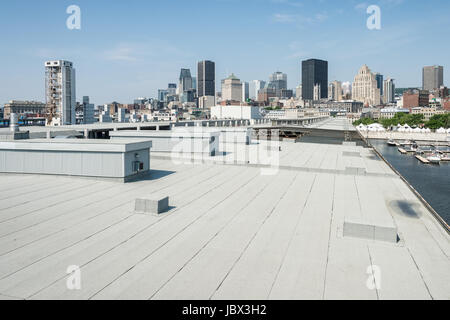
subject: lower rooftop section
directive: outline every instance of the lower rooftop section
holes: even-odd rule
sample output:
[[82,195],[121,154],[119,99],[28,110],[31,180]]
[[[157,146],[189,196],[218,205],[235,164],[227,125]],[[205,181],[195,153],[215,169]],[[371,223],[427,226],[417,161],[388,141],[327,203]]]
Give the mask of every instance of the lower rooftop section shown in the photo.
[[29,132],[18,132],[4,131],[0,131],[0,142],[5,141],[11,141],[20,140],[29,139]]
[[35,139],[10,142],[0,142],[0,172],[15,174],[37,174],[60,175],[118,179],[123,181],[127,181],[148,173],[150,169],[150,149],[152,145],[151,141],[140,142],[123,140],[119,141],[64,139]]
[[[35,299],[381,299],[450,299],[450,238],[448,234],[402,180],[369,149],[356,146],[280,142],[278,171],[264,171],[264,166],[257,163],[225,163],[153,158],[150,176],[130,184],[122,184],[109,181],[93,181],[62,176],[28,175],[0,175],[0,298]],[[397,242],[344,236],[344,223],[351,218],[372,225],[383,225],[387,221],[396,227],[399,237]],[[135,199],[160,199],[170,197],[170,209],[162,215],[136,214]],[[81,287],[73,291],[68,288],[68,267],[80,267]],[[225,142],[226,157],[237,151]],[[369,281],[376,277],[376,286]],[[347,167],[360,169],[346,171]]]
[[152,141],[152,152],[166,152],[172,154],[190,154],[194,153],[205,154],[209,156],[215,156],[219,151],[219,141],[220,133],[213,131],[203,132],[203,130],[197,133],[192,131],[184,130],[179,130],[175,131],[117,131],[109,133],[110,136],[113,141],[129,140]]

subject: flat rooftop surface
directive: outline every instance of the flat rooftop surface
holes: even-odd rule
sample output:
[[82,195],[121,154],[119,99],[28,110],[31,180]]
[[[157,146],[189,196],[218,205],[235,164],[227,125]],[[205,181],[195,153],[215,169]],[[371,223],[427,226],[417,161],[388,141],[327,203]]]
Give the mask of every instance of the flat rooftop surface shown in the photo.
[[310,125],[307,127],[313,128],[329,130],[350,131],[356,131],[356,129],[352,124],[353,120],[350,120],[346,118],[330,118],[323,121],[318,122]]
[[[152,175],[145,180],[127,184],[67,177],[24,175],[0,175],[0,298],[5,299],[450,299],[450,237],[400,178],[369,150],[363,147],[282,142],[280,167],[276,174],[263,174],[262,168],[255,165],[224,165],[205,162],[193,164],[166,159],[151,158]],[[397,225],[400,241],[395,243],[343,237],[343,222],[349,214],[389,217]],[[134,214],[135,198],[169,196],[171,210],[159,216]],[[81,267],[81,290],[67,290],[68,266]],[[370,266],[376,266],[379,289],[368,286]],[[350,166],[363,168],[367,174],[345,172],[344,168]]]

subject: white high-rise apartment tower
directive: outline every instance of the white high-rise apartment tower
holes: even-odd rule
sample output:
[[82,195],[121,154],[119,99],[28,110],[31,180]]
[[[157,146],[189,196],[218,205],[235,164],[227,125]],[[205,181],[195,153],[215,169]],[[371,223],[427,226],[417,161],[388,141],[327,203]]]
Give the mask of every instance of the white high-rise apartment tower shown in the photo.
[[385,81],[384,79],[383,88],[384,95],[383,98],[383,102],[386,104],[395,102],[395,90],[394,79],[388,78]]
[[76,93],[75,70],[71,61],[57,60],[55,61],[49,61],[45,62],[46,72],[46,98],[47,118],[46,125],[51,126],[71,125],[76,123],[76,115],[75,111],[76,105]]

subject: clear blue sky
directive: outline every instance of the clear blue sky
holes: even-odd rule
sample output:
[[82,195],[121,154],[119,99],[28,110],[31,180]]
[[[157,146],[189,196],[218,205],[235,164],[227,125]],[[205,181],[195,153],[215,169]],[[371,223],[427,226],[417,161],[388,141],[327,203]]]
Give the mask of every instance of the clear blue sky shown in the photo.
[[[77,72],[77,98],[89,95],[94,104],[104,104],[114,100],[126,103],[137,97],[155,97],[158,88],[165,88],[169,82],[177,82],[180,68],[187,67],[196,75],[196,62],[205,59],[216,61],[216,78],[218,82],[232,72],[245,81],[256,79],[266,80],[272,72],[279,70],[288,74],[289,87],[294,88],[301,82],[301,59],[316,58],[329,60],[329,80],[351,81],[361,65],[365,63],[373,70],[394,78],[398,87],[421,86],[421,66],[434,64],[445,65],[445,83],[450,86],[450,18],[450,2],[446,0],[383,0],[366,2],[355,0],[164,0],[89,0],[75,1],[55,0],[23,1],[2,1],[0,7],[0,33],[2,46],[0,52],[0,105],[12,99],[33,99],[44,101],[44,61],[52,59],[66,59],[74,62]],[[382,14],[382,30],[368,30],[366,26],[367,15],[366,8],[371,4],[379,4]],[[66,29],[66,8],[73,3],[81,7],[81,31]]]

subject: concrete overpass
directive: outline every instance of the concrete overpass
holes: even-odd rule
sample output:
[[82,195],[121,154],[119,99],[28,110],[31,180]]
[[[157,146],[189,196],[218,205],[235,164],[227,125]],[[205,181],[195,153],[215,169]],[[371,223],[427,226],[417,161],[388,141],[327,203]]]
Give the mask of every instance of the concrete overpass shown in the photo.
[[[126,123],[102,123],[61,126],[57,127],[28,127],[21,129],[24,131],[30,131],[30,138],[53,138],[58,136],[66,135],[83,137],[91,139],[109,139],[109,132],[113,131],[130,130],[170,130],[174,127],[241,127],[264,126],[271,125],[273,121],[266,119],[255,119],[251,120],[239,119],[219,119],[215,120],[192,120],[173,122],[148,122]],[[317,118],[307,118],[297,120],[298,123],[302,124],[312,123],[320,120]],[[9,128],[0,128],[0,132],[9,130]]]
[[361,137],[352,125],[346,119],[322,117],[322,118],[303,119],[305,121],[287,120],[274,120],[271,125],[260,125],[252,127],[254,128],[256,138],[269,139],[275,133],[284,138],[291,138],[307,142],[307,140],[312,138],[316,142],[319,140],[327,140],[327,144],[331,142],[341,143],[344,141],[355,142],[362,142]]

